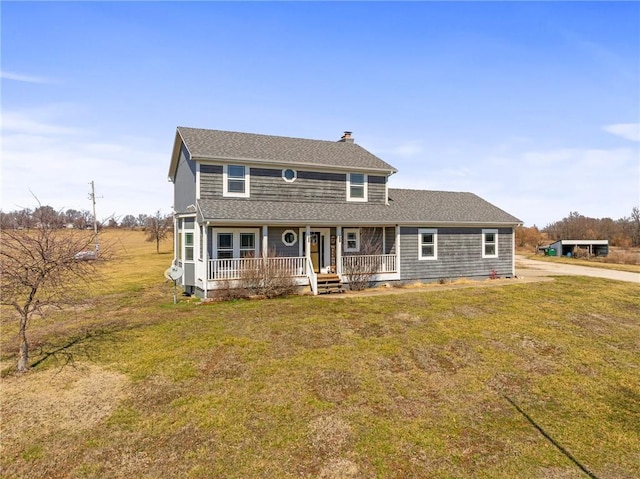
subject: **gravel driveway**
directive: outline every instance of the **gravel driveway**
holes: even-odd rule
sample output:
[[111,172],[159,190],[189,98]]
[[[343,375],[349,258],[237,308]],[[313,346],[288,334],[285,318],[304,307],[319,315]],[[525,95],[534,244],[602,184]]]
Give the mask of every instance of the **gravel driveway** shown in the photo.
[[595,277],[640,283],[640,273],[627,272],[593,267],[572,265],[543,261],[531,260],[516,254],[516,275],[519,277],[534,277],[558,275],[578,275]]

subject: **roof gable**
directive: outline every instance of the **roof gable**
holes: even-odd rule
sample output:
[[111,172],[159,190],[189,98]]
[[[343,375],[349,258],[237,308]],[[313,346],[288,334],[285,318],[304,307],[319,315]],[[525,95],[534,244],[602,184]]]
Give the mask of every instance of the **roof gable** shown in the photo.
[[249,162],[264,162],[281,164],[304,165],[326,168],[386,172],[388,175],[397,171],[393,167],[355,143],[306,139],[226,131],[178,127],[176,141],[180,138],[194,159],[231,160],[241,160]]

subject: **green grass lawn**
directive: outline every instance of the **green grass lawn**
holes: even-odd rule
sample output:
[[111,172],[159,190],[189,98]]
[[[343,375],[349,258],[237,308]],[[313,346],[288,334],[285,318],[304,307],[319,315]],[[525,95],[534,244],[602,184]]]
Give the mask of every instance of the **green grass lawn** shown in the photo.
[[[510,400],[597,478],[640,478],[640,289],[635,284],[580,277],[560,278],[551,283],[512,284],[502,287],[441,290],[436,287],[404,294],[331,300],[323,297],[297,297],[273,300],[201,304],[190,299],[172,305],[172,289],[161,277],[170,255],[155,255],[153,244],[139,244],[112,267],[111,276],[86,306],[64,316],[66,324],[42,320],[33,323],[34,361],[73,338],[81,338],[69,351],[75,353],[75,367],[60,368],[65,356],[49,357],[24,377],[3,377],[3,412],[2,477],[269,478],[578,478],[587,476],[512,405]],[[13,337],[3,333],[3,361],[12,360]],[[20,393],[33,402],[24,404],[16,399]],[[28,414],[37,406],[47,414]]]

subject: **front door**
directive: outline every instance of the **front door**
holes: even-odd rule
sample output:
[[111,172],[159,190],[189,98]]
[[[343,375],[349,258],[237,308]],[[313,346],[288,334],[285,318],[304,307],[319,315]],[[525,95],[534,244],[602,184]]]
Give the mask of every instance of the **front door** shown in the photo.
[[[314,271],[318,273],[330,264],[330,246],[329,241],[331,232],[330,228],[318,228],[311,231],[309,235],[309,241],[310,245],[309,252],[309,256],[311,260]],[[300,249],[300,254],[306,256],[307,252],[306,247],[306,232],[304,228],[300,228],[300,235],[302,238]]]
[[310,255],[313,267],[315,272],[320,273],[322,253],[321,255],[322,245],[322,238],[320,232],[312,232],[310,238]]

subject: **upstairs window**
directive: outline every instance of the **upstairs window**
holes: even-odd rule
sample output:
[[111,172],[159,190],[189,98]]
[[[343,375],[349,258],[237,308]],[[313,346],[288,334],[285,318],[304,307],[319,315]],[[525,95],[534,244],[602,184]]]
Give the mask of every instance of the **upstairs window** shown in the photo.
[[249,197],[249,175],[247,167],[240,165],[225,165],[223,169],[223,195],[229,197]]
[[418,256],[419,260],[433,260],[437,259],[437,229],[418,229],[419,243],[419,247]]
[[367,202],[367,175],[360,173],[351,173],[347,175],[347,201],[358,201]]
[[498,229],[482,229],[482,258],[494,258],[498,257]]
[[285,182],[291,183],[295,181],[297,177],[297,173],[296,170],[289,168],[282,170],[282,178],[283,178]]

